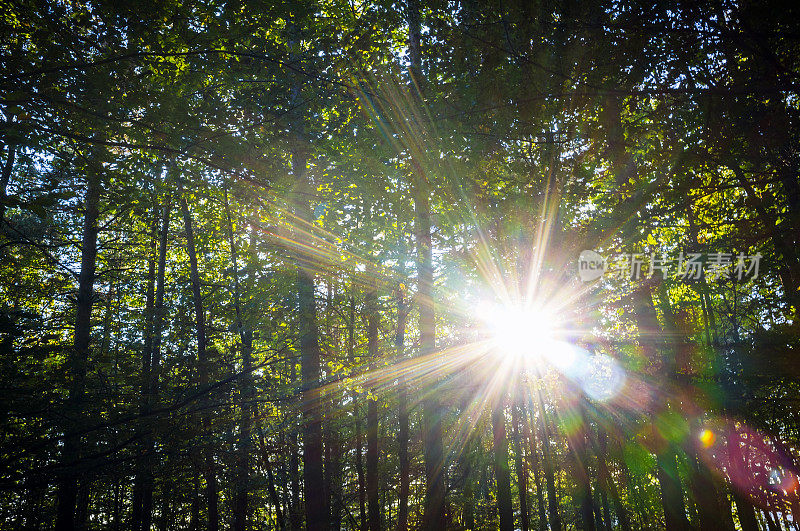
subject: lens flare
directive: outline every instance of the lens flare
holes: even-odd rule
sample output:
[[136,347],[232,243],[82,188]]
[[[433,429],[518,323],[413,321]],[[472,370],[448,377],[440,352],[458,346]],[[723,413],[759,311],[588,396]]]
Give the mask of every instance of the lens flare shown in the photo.
[[580,378],[580,382],[583,390],[590,398],[600,402],[605,402],[611,400],[616,397],[625,385],[626,377],[625,372],[616,360],[608,355],[599,353],[592,356],[586,360],[586,369]]
[[712,430],[708,429],[703,429],[700,433],[698,437],[700,442],[705,449],[709,448],[714,445],[716,439],[716,435]]

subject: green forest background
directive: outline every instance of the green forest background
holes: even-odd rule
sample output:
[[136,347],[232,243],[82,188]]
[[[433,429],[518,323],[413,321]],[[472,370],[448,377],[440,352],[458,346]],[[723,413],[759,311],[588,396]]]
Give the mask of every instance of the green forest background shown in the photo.
[[[0,527],[7,529],[255,530],[562,529],[789,530],[798,526],[800,235],[800,4],[743,0],[682,1],[472,0],[162,1],[0,1]],[[646,271],[654,256],[731,256],[731,269],[691,279],[672,273],[633,279],[610,274],[590,284],[578,280],[577,258],[587,248],[606,256],[641,253]],[[733,274],[738,254],[761,257],[758,276]],[[519,353],[502,347],[512,336],[527,342]]]

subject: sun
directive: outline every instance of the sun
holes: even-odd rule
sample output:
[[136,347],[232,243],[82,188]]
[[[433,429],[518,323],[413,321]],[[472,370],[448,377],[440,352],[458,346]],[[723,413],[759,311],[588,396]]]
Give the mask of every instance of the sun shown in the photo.
[[477,313],[484,325],[495,352],[500,355],[529,360],[541,357],[554,341],[559,327],[559,321],[556,315],[542,307],[528,307],[521,305],[497,305],[485,304],[480,306]]

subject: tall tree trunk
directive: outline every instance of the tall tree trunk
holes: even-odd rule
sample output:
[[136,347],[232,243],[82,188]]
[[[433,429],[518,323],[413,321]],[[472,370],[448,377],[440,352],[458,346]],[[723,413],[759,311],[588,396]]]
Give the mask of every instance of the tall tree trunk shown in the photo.
[[[288,440],[290,457],[289,471],[291,490],[289,513],[290,524],[292,531],[300,531],[302,527],[301,498],[300,475],[300,467],[298,449],[298,426],[293,422]],[[290,381],[295,382],[297,377],[295,360],[291,358]]]
[[[297,280],[301,369],[301,393],[303,408],[302,414],[304,498],[306,529],[323,529],[329,523],[329,511],[324,485],[322,420],[321,409],[322,396],[320,384],[321,372],[321,351],[319,343],[319,328],[316,309],[314,269],[312,264],[301,258],[298,263]],[[292,168],[295,190],[294,210],[300,220],[309,221],[313,218],[308,197],[311,185],[307,171],[307,147],[304,140],[304,125],[299,112],[293,112],[290,127],[293,140],[292,153]],[[289,61],[299,72],[303,68],[301,56],[297,52],[302,37],[298,22],[293,18],[288,27],[290,56]],[[291,103],[293,108],[298,108],[301,98],[302,80],[296,75],[291,88]]]
[[527,498],[527,469],[525,465],[525,460],[523,452],[524,445],[522,443],[519,431],[520,423],[520,417],[519,410],[522,406],[519,400],[515,400],[512,406],[512,433],[515,449],[515,462],[519,495],[520,515],[520,522],[522,531],[528,531],[529,527],[529,522]]
[[[355,437],[355,465],[357,476],[357,493],[359,505],[359,529],[363,531],[367,526],[366,503],[366,494],[362,458],[363,452],[362,443],[361,420],[361,415],[357,393],[353,391],[351,395]],[[348,353],[348,357],[354,365],[355,361],[355,297],[353,293],[352,286],[349,298],[349,307],[347,327],[348,327],[348,341],[347,345]]]
[[281,502],[277,492],[272,466],[269,457],[263,432],[260,426],[257,426],[259,437],[258,438],[262,462],[267,473],[268,486],[269,494],[271,502],[275,509],[278,528],[282,530],[286,528],[286,524],[281,506]]
[[[726,518],[720,503],[720,495],[709,470],[699,459],[697,446],[693,439],[683,446],[690,463],[690,474],[689,485],[698,510],[699,527],[703,529],[729,529]],[[690,346],[686,340],[684,332],[678,329],[677,322],[670,301],[666,283],[662,282],[659,286],[658,292],[664,323],[664,330],[666,338],[668,359],[664,362],[665,371],[669,379],[677,380],[677,370],[679,366],[679,360],[685,360],[689,358],[687,350]],[[689,418],[691,432],[698,432],[701,421],[697,418]],[[705,303],[704,297],[703,311],[707,322],[709,319],[710,309]],[[707,286],[704,278],[700,287],[703,293],[707,292]],[[694,231],[691,237],[694,244],[697,240]],[[690,228],[693,224],[693,218],[690,214]],[[706,324],[708,338],[711,335]]]
[[[748,500],[746,495],[740,493],[736,487],[732,487],[732,491],[742,531],[759,531],[759,528],[753,504]],[[732,462],[730,474],[742,477],[747,463],[745,463],[740,440],[737,434],[733,431],[729,436],[726,443],[728,453]]]
[[579,410],[581,424],[573,435],[567,437],[568,444],[573,463],[574,477],[577,484],[577,500],[579,508],[579,515],[581,524],[580,528],[591,531],[595,531],[595,523],[588,463],[588,454],[586,450],[586,438],[587,422],[584,414],[583,399],[577,390],[573,390],[577,404],[573,406]]
[[[423,408],[423,441],[426,478],[426,488],[423,530],[438,530],[446,527],[445,503],[446,489],[446,468],[443,444],[442,413],[438,398],[432,394],[427,394],[422,404]],[[435,318],[432,297],[433,277],[430,211],[427,191],[417,193],[418,245],[420,256],[418,283],[419,308],[420,320],[420,343],[422,355],[432,355],[435,351]],[[422,186],[426,191],[428,186]]]
[[91,475],[88,474],[81,477],[79,481],[78,491],[76,504],[75,521],[75,525],[76,529],[83,531],[87,529],[87,526],[89,507],[91,499],[91,490],[92,480]]
[[[367,399],[367,442],[366,473],[368,508],[368,515],[369,531],[380,531],[380,510],[378,476],[378,425],[377,402],[372,391]],[[379,321],[376,287],[374,281],[370,280],[370,284],[365,294],[365,307],[367,314],[367,332],[368,354],[370,362],[370,367],[374,368],[379,355],[378,336]]]
[[475,503],[474,496],[474,490],[473,481],[471,477],[472,470],[469,466],[465,468],[466,482],[464,489],[463,516],[463,520],[462,524],[466,530],[471,530],[475,527],[474,504]]
[[[160,395],[160,376],[162,336],[166,315],[164,304],[165,292],[166,257],[167,253],[169,228],[172,207],[171,196],[168,195],[162,208],[161,229],[159,237],[159,243],[156,278],[155,301],[153,312],[153,327],[150,357],[150,379],[147,400],[148,413],[158,406]],[[143,490],[142,529],[146,531],[150,529],[152,518],[154,479],[154,468],[157,463],[157,456],[154,451],[155,431],[156,420],[151,418],[149,422],[150,426],[150,437],[146,440],[147,468]]]
[[200,511],[199,488],[199,482],[200,482],[198,473],[195,471],[193,482],[193,492],[190,510],[190,522],[188,527],[189,531],[198,531],[200,523]]
[[[146,293],[144,343],[142,353],[141,396],[140,412],[143,424],[148,412],[151,371],[155,297],[156,268],[159,226],[158,203],[153,206],[153,217],[150,250],[150,255],[148,259],[148,269]],[[140,531],[142,526],[143,494],[147,471],[147,442],[143,440],[139,445],[134,482],[132,492],[131,529],[135,531]]]
[[508,460],[508,444],[506,436],[505,423],[502,398],[498,398],[493,408],[491,416],[493,439],[494,467],[497,493],[497,505],[499,517],[499,531],[512,531],[514,527],[514,520],[510,486],[510,474]]
[[[341,476],[342,472],[341,459],[341,442],[339,437],[338,424],[330,430],[327,447],[329,448],[329,457],[326,463],[326,472],[328,476],[326,483],[329,487],[330,491],[329,497],[331,506],[330,511],[331,515],[330,524],[331,531],[340,531],[342,523],[342,510],[344,507]],[[338,403],[334,410],[341,406]]]
[[[184,222],[190,266],[190,278],[195,316],[196,334],[198,349],[199,382],[203,395],[201,402],[203,432],[209,432],[210,426],[209,410],[208,406],[209,364],[207,357],[207,343],[205,325],[205,320],[200,281],[192,218],[185,196],[181,196],[181,206]],[[219,527],[218,500],[218,489],[216,469],[212,444],[204,443],[203,456],[204,463],[203,472],[206,483],[206,493],[208,524],[208,531],[217,531]],[[206,436],[211,437],[210,432]]]
[[608,500],[608,495],[606,490],[599,487],[598,484],[597,488],[600,492],[601,499],[602,505],[602,510],[603,528],[607,531],[611,531],[611,515],[610,506]]
[[[523,420],[523,426],[524,434],[529,446],[529,465],[533,473],[536,490],[538,525],[539,531],[544,531],[547,526],[547,521],[543,491],[539,470],[539,461],[536,437],[534,433],[531,429],[530,417],[525,416]],[[530,411],[532,411],[532,402],[529,400],[525,400]]]
[[[146,353],[143,357],[143,371],[145,378],[143,385],[143,414],[146,415],[144,424],[146,432],[143,441],[144,452],[141,475],[141,511],[138,520],[139,527],[132,527],[136,531],[148,531],[151,525],[152,517],[154,482],[154,470],[156,459],[154,446],[156,421],[150,417],[152,411],[157,405],[159,398],[159,387],[162,332],[165,318],[164,305],[166,258],[171,210],[171,198],[168,194],[162,207],[158,248],[158,255],[156,260],[155,293],[152,311],[152,326],[146,340]],[[136,525],[136,514],[131,518]]]
[[[408,531],[408,503],[410,487],[409,433],[408,391],[405,376],[401,370],[398,382],[398,447],[399,469],[399,489],[397,531]],[[404,346],[408,310],[402,286],[397,288],[398,321],[395,337],[396,361],[401,364],[405,357]]]
[[[539,408],[539,437],[542,442],[542,450],[543,464],[548,502],[548,517],[551,531],[561,531],[562,527],[558,501],[556,494],[556,490],[553,464],[549,446],[550,437],[550,433],[543,401],[537,389],[538,404]],[[535,420],[533,416],[533,408],[530,406],[531,423],[535,425]],[[532,406],[532,398],[530,402]]]
[[368,399],[367,428],[367,483],[368,513],[369,527],[370,531],[379,531],[381,520],[381,508],[379,500],[378,469],[378,425],[377,402],[374,398]]
[[253,396],[252,365],[253,336],[252,327],[245,323],[242,309],[238,259],[238,253],[233,222],[231,215],[227,192],[224,192],[225,211],[228,225],[228,235],[231,258],[235,316],[235,325],[239,334],[240,342],[242,369],[239,378],[240,407],[239,446],[236,461],[236,469],[235,490],[233,502],[234,521],[233,526],[233,531],[245,531],[247,527],[248,503],[248,488],[250,472],[250,457],[252,445],[251,433],[252,401]]
[[[653,298],[648,284],[635,291],[633,299],[635,316],[639,332],[639,342],[644,358],[651,361],[654,371],[659,372],[666,381],[664,385],[668,390],[674,378],[675,358],[668,353],[660,354],[658,350],[667,351],[667,345],[654,338],[663,336],[663,332],[657,318]],[[662,448],[657,454],[657,476],[662,494],[662,504],[665,516],[665,523],[668,530],[680,530],[691,529],[686,515],[681,482],[678,474],[676,449],[670,441],[663,441]],[[669,405],[664,404],[661,411],[656,411],[655,415],[667,412]]]
[[75,515],[79,472],[78,467],[82,451],[81,437],[79,433],[80,421],[83,411],[85,392],[85,384],[91,336],[91,316],[94,294],[94,284],[96,273],[97,243],[100,194],[100,181],[101,161],[93,157],[87,170],[87,185],[84,203],[85,213],[81,249],[81,270],[79,275],[73,346],[67,357],[66,372],[71,379],[67,401],[67,420],[61,457],[61,466],[63,470],[57,490],[57,512],[55,526],[56,531],[69,531],[76,528]]
[[300,340],[303,416],[303,469],[305,513],[307,529],[321,529],[327,525],[329,519],[324,487],[323,460],[323,450],[320,407],[321,400],[320,379],[321,372],[320,353],[314,296],[314,285],[313,274],[308,270],[301,268],[298,272],[298,286],[301,336]]
[[[598,461],[598,473],[601,489],[610,495],[614,506],[614,510],[618,522],[619,528],[625,531],[630,531],[631,527],[627,511],[622,503],[619,492],[608,468],[607,459],[607,434],[605,428],[601,427],[598,430],[598,449],[597,453]],[[610,519],[606,518],[606,525],[610,527]]]
[[[429,198],[429,186],[421,160],[414,160],[412,153],[412,163],[414,171],[414,199],[416,218],[416,238],[418,257],[418,282],[420,349],[421,356],[432,355],[435,351],[435,316],[433,302],[433,272],[431,226],[431,216]],[[445,501],[446,495],[446,473],[442,435],[442,414],[440,404],[435,396],[428,394],[422,403],[423,413],[423,441],[426,481],[426,487],[423,520],[423,530],[438,530],[446,527]],[[423,82],[421,64],[421,16],[419,0],[409,0],[408,7],[410,73],[412,84],[419,88]]]
[[357,476],[357,485],[359,508],[359,524],[362,531],[367,529],[366,492],[363,465],[363,447],[361,423],[361,409],[359,406],[358,394],[353,392],[352,397],[355,435],[355,464]]

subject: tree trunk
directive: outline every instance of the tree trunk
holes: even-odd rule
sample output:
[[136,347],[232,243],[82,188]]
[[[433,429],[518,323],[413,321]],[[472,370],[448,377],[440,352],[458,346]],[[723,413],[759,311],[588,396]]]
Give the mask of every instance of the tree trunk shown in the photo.
[[200,523],[199,485],[199,476],[195,470],[193,481],[193,492],[190,513],[190,522],[188,527],[189,531],[198,531]]
[[248,487],[250,472],[250,457],[252,442],[250,433],[251,429],[252,403],[253,396],[252,365],[253,335],[251,326],[245,325],[241,301],[241,295],[238,260],[238,252],[227,193],[224,193],[225,210],[228,226],[228,237],[231,256],[235,317],[235,325],[239,334],[240,342],[242,367],[239,379],[240,407],[239,446],[236,461],[236,474],[233,504],[234,521],[233,526],[233,531],[245,531],[247,527],[248,505]]
[[[378,476],[378,424],[377,403],[372,391],[367,399],[367,441],[366,472],[369,531],[380,531],[380,510]],[[375,368],[375,362],[379,356],[378,339],[379,318],[378,314],[376,289],[373,280],[365,293],[365,306],[367,314],[367,332],[368,354],[371,367]]]
[[[555,484],[554,470],[550,452],[550,433],[543,401],[541,395],[537,392],[538,396],[539,416],[539,437],[542,442],[542,447],[543,465],[548,501],[548,517],[551,531],[561,531],[562,527]],[[531,424],[535,423],[533,416],[533,407],[530,408]]]
[[523,406],[516,400],[512,407],[512,433],[515,449],[515,462],[520,504],[520,522],[522,531],[528,531],[529,527],[529,523],[527,497],[527,470],[523,453],[524,444],[522,444],[519,431],[520,421],[519,409]]
[[[528,441],[529,447],[529,465],[532,470],[536,489],[538,524],[539,531],[544,531],[547,526],[547,521],[543,491],[539,470],[539,461],[536,437],[531,429],[531,422],[529,422],[529,417],[525,416],[523,423],[523,428],[525,437]],[[532,401],[526,400],[527,403],[532,416]]]
[[[321,354],[315,296],[314,266],[301,258],[298,263],[297,280],[301,369],[301,398],[303,406],[302,416],[304,501],[306,529],[323,529],[329,523],[329,510],[324,485],[322,421],[321,408],[322,397],[320,385],[321,371]],[[304,128],[301,115],[295,111],[290,124],[290,130],[293,138],[292,155],[292,171],[295,188],[294,210],[299,220],[310,221],[312,216],[308,195],[311,186],[307,172],[307,148],[304,142]],[[300,28],[296,20],[292,20],[288,26],[290,56],[288,61],[299,70],[303,68],[301,56],[295,51],[302,37]],[[292,81],[291,100],[292,107],[297,107],[301,97],[302,80],[298,76]]]
[[505,422],[502,402],[502,398],[498,398],[497,402],[494,406],[491,416],[493,439],[494,467],[497,493],[497,505],[499,516],[499,531],[512,531],[514,527],[513,507],[511,498],[510,483],[510,474],[508,460],[508,443],[506,437]]
[[[359,505],[359,529],[363,531],[367,526],[366,503],[366,494],[362,459],[363,451],[362,444],[361,421],[361,414],[358,402],[358,394],[355,392],[351,392],[355,439],[355,465],[357,476],[357,493]],[[352,286],[349,298],[348,326],[348,341],[347,346],[348,352],[348,356],[352,363],[356,363],[354,348],[355,348],[355,298]]]
[[[208,405],[209,365],[207,357],[207,345],[204,313],[192,219],[185,196],[181,196],[181,205],[184,222],[190,266],[190,277],[195,318],[198,353],[199,379],[200,387],[203,394],[201,401],[202,421],[203,431],[207,433],[210,429],[210,413]],[[203,472],[206,483],[206,493],[208,524],[208,531],[217,531],[219,526],[218,501],[218,487],[213,449],[211,444],[206,443],[203,453],[204,466]]]
[[[414,172],[414,199],[416,218],[416,238],[418,257],[418,283],[420,346],[421,356],[432,355],[435,351],[435,316],[433,302],[433,273],[431,227],[431,217],[429,199],[429,186],[420,160],[412,160]],[[446,471],[442,438],[442,427],[441,408],[437,398],[431,394],[422,401],[423,415],[423,441],[426,481],[423,521],[423,530],[438,530],[446,527],[445,501],[446,495]],[[423,82],[421,68],[421,16],[419,0],[409,0],[408,7],[410,74],[413,80],[411,84],[421,88]]]
[[579,508],[579,517],[581,524],[580,528],[591,531],[595,531],[595,522],[593,508],[590,477],[588,467],[586,447],[586,436],[585,432],[587,424],[583,410],[582,398],[575,389],[577,403],[573,406],[580,410],[581,425],[572,436],[568,435],[567,440],[573,464],[574,478],[577,484],[577,500]]
[[474,489],[474,483],[472,477],[472,467],[468,465],[465,468],[465,480],[464,495],[463,516],[463,520],[462,524],[466,530],[473,530],[475,526],[474,507],[475,502],[474,498],[475,494]]
[[[753,505],[747,498],[747,496],[739,492],[736,487],[732,487],[732,493],[736,505],[738,516],[742,531],[759,531],[759,528],[755,511]],[[733,430],[727,438],[726,445],[728,453],[732,462],[730,474],[743,477],[746,464],[744,458],[738,435]]]
[[[406,379],[402,371],[398,379],[398,446],[399,468],[399,492],[397,526],[397,531],[408,531],[408,504],[410,485],[409,434],[408,392]],[[398,287],[397,292],[398,319],[395,337],[396,361],[401,364],[405,356],[404,348],[405,334],[408,312],[402,287]]]
[[[165,199],[161,214],[157,256],[154,262],[155,268],[155,292],[151,311],[147,318],[145,344],[145,352],[143,356],[143,380],[142,384],[143,404],[141,409],[144,419],[143,453],[141,459],[142,469],[138,471],[136,480],[139,484],[139,498],[137,507],[136,493],[137,485],[134,486],[134,501],[132,519],[132,529],[146,531],[150,529],[152,518],[154,479],[153,470],[156,464],[156,457],[154,453],[155,429],[156,422],[150,415],[158,403],[159,389],[159,381],[162,334],[164,319],[164,307],[166,258],[171,210],[171,198],[169,194]],[[148,299],[150,296],[150,286],[148,286]],[[154,227],[157,231],[158,223],[154,223]]]
[[359,508],[359,524],[362,531],[367,529],[366,492],[362,458],[363,454],[363,449],[361,423],[361,413],[358,400],[358,394],[353,392],[352,397],[355,435],[355,465],[357,476],[357,485]]
[[374,398],[368,399],[367,428],[367,486],[369,531],[379,531],[380,527],[381,508],[379,500],[378,475],[378,425],[377,402]]
[[[289,452],[290,456],[289,471],[291,490],[289,513],[290,524],[292,531],[300,531],[302,527],[300,472],[300,467],[298,451],[298,427],[293,422],[289,439]],[[295,361],[291,359],[290,381],[296,381],[296,374]]]
[[[331,531],[340,531],[342,523],[342,510],[344,506],[342,490],[342,485],[341,476],[342,472],[341,463],[341,441],[339,437],[338,425],[329,430],[327,445],[328,452],[326,458],[326,475],[327,473],[326,483],[329,489],[330,511],[331,516],[330,523],[330,527]],[[334,411],[341,405],[337,404]]]
[[[155,298],[156,267],[159,226],[158,204],[154,204],[150,255],[148,259],[148,269],[146,295],[144,341],[142,354],[141,395],[140,413],[143,417],[141,422],[145,423],[149,407],[149,396],[151,373]],[[139,445],[134,482],[132,492],[131,529],[135,531],[140,531],[142,526],[143,494],[147,471],[147,441],[143,440]]]
[[90,475],[83,475],[79,481],[78,491],[76,504],[75,521],[76,529],[83,531],[87,529],[87,526],[89,507],[91,499],[91,488],[92,480]]
[[277,491],[272,466],[269,460],[269,453],[268,453],[264,436],[260,426],[258,426],[259,442],[261,458],[267,473],[268,487],[270,499],[272,504],[275,508],[277,521],[278,525],[278,529],[285,529],[286,525],[281,507],[281,503]]
[[83,406],[85,394],[85,384],[91,336],[91,316],[94,294],[94,284],[96,273],[97,244],[100,192],[100,161],[96,159],[90,161],[87,173],[87,185],[84,203],[85,210],[81,252],[81,270],[79,275],[73,346],[69,353],[65,369],[71,380],[67,402],[67,421],[64,436],[64,443],[61,455],[61,466],[63,470],[57,490],[57,512],[55,526],[56,531],[68,531],[76,528],[75,515],[79,472],[78,467],[81,456],[80,418],[83,413]]
[[[599,481],[602,489],[610,495],[614,505],[614,509],[618,522],[619,528],[625,531],[630,531],[631,527],[627,511],[622,503],[618,489],[609,471],[607,463],[607,433],[601,426],[598,431],[598,469]],[[610,519],[607,518],[606,523],[607,527],[610,527]]]
[[[675,358],[670,353],[660,354],[658,350],[667,351],[667,345],[657,340],[654,334],[663,333],[657,318],[653,299],[649,285],[645,285],[634,292],[634,312],[639,332],[639,342],[644,358],[650,360],[654,371],[662,374],[666,381],[662,386],[667,387],[662,391],[667,392],[674,378]],[[680,530],[691,529],[686,514],[682,487],[678,473],[676,450],[670,441],[663,441],[662,448],[657,455],[657,476],[662,494],[662,504],[665,516],[667,530]],[[668,404],[663,404],[661,411],[655,411],[656,415],[668,410]]]

